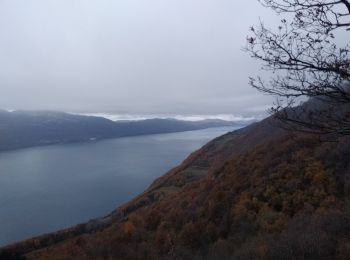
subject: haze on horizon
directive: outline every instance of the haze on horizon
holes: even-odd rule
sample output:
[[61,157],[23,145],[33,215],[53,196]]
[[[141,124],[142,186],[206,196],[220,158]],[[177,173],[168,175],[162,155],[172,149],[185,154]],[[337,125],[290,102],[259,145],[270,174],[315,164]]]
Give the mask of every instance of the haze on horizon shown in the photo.
[[260,65],[256,63],[241,49],[245,46],[249,27],[259,21],[259,17],[268,24],[277,19],[271,11],[264,8],[255,0],[148,0],[132,0],[124,1],[102,0],[33,0],[29,1],[5,0],[0,2],[0,91],[0,107],[8,109],[41,110],[57,110],[80,113],[136,114],[141,115],[152,114],[201,115],[222,114],[252,116],[262,114],[271,103],[271,98],[265,96],[248,86],[248,76],[257,74]]

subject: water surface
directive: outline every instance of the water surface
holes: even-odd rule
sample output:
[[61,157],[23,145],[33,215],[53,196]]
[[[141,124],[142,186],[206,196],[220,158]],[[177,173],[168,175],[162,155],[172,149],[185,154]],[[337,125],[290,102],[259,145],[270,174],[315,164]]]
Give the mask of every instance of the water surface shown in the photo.
[[38,147],[10,152],[0,153],[0,245],[4,245],[9,243],[74,225],[98,217],[106,215],[118,206],[132,198],[147,188],[153,180],[180,163],[192,152],[213,138],[235,129],[232,127],[221,127],[202,130],[176,133],[112,139],[90,143]]

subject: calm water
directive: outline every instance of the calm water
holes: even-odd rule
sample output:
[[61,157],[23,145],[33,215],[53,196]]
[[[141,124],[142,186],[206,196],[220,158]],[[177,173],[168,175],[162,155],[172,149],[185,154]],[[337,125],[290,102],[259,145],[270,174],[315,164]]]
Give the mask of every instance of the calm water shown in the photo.
[[127,201],[147,188],[153,180],[181,162],[193,151],[200,147],[211,139],[234,129],[230,126],[203,130],[169,134],[164,134],[106,140],[94,143],[41,147],[2,153],[0,153],[0,245],[4,245],[9,243],[36,235],[53,231],[105,215],[121,204]]

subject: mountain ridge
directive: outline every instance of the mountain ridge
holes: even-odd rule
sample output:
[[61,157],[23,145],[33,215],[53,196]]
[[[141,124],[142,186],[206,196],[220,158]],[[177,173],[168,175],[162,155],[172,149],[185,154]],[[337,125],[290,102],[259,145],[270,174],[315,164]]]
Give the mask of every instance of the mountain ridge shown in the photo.
[[213,120],[205,120],[196,122],[175,120],[176,119],[148,119],[139,121],[115,122],[102,117],[77,115],[53,111],[16,111],[10,112],[2,110],[0,113],[0,151],[12,150],[36,146],[94,141],[103,139],[154,134],[198,130],[206,128],[222,126],[236,126],[240,125],[233,122]]

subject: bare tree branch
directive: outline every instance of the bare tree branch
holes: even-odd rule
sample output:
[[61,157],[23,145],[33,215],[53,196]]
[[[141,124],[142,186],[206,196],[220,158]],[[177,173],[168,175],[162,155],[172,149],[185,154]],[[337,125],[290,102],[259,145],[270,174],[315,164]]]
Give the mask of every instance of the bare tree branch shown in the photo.
[[[348,42],[340,43],[336,35],[340,33],[347,33],[350,29],[350,1],[346,0],[333,1],[327,0],[258,0],[266,7],[270,8],[281,14],[285,13],[294,14],[293,18],[289,21],[282,19],[280,24],[276,30],[268,29],[262,22],[257,26],[251,28],[251,34],[248,38],[246,50],[253,58],[261,61],[263,65],[262,69],[273,72],[274,77],[267,80],[260,77],[250,77],[250,85],[261,91],[278,97],[278,102],[271,110],[278,120],[284,121],[289,128],[306,132],[309,131],[320,134],[350,135],[350,118],[347,112],[350,108],[350,50]],[[322,100],[322,108],[302,110],[298,101],[308,98]],[[342,112],[338,113],[340,107]]]

